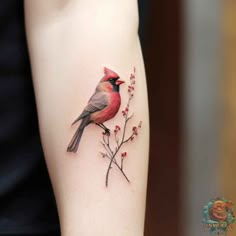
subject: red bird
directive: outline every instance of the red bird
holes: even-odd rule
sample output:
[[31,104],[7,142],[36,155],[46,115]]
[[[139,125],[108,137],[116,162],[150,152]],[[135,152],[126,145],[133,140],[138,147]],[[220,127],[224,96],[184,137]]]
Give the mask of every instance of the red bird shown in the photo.
[[112,119],[117,113],[120,107],[121,101],[119,90],[120,85],[125,82],[119,79],[119,75],[113,71],[105,67],[104,70],[104,76],[98,84],[94,93],[88,102],[87,106],[86,106],[81,114],[72,124],[73,125],[80,120],[82,120],[67,148],[67,152],[77,152],[80,141],[85,127],[90,124],[93,123],[99,126],[104,129],[106,133],[109,133],[110,131],[103,123],[108,120]]

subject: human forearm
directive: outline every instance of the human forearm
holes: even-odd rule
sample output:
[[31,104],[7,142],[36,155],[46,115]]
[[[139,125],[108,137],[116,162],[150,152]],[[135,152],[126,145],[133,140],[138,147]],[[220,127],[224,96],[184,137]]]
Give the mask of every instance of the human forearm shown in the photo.
[[[27,31],[39,117],[41,134],[45,155],[57,202],[63,236],[86,235],[114,235],[135,236],[142,235],[143,231],[148,155],[148,133],[149,127],[145,76],[137,32],[137,10],[136,1],[120,1],[119,4],[114,1],[70,1],[55,8],[51,5],[49,11],[46,1],[42,1],[36,5],[30,1],[26,1],[26,13]],[[138,125],[142,120],[142,127],[134,140],[123,144],[114,158],[121,168],[121,153],[127,152],[127,156],[123,163],[123,170],[130,181],[130,184],[115,163],[111,162],[112,154],[108,149],[109,158],[102,158],[101,152],[106,154],[108,148],[101,144],[103,140],[102,130],[94,124],[89,124],[84,131],[78,150],[75,154],[67,152],[68,143],[79,125],[80,124],[70,125],[82,112],[102,76],[104,65],[116,71],[126,83],[120,86],[121,106],[116,116],[104,123],[107,127],[111,129],[110,146],[112,152],[116,153],[116,144],[111,142],[114,137],[113,128],[117,125],[121,126],[119,142],[121,144],[125,119],[121,111],[125,109],[129,97],[127,91],[130,75],[136,67],[134,96],[130,103],[129,115],[134,114],[127,126],[124,141],[132,135],[132,127]],[[108,185],[106,188],[107,173],[110,163],[113,168],[109,170]],[[41,4],[46,4],[43,8]]]

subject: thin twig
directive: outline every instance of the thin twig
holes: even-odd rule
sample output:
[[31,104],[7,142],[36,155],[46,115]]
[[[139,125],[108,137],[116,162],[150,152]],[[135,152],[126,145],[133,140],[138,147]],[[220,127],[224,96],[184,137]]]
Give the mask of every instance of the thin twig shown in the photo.
[[[110,147],[109,142],[110,141],[106,142],[105,139],[105,137],[104,136],[106,135],[103,135],[103,139],[106,150],[107,150],[107,147],[111,155],[113,155],[113,152]],[[109,136],[108,139],[109,141]]]
[[[122,163],[122,167],[119,166],[115,158],[114,157],[113,162],[118,168],[121,172],[128,182],[130,182],[130,181],[126,175],[123,170],[123,165]],[[111,157],[109,155],[102,153],[101,154],[105,157],[106,157],[111,160]]]
[[[108,186],[108,182],[109,174],[113,161],[113,159],[114,159],[116,155],[119,151],[123,144],[127,142],[124,142],[126,130],[127,125],[128,121],[133,117],[131,115],[129,118],[128,113],[129,115],[129,110],[128,110],[125,117],[125,123],[123,128],[123,132],[122,139],[120,144],[117,148],[117,149],[114,153],[111,159],[107,170],[106,177],[106,186]],[[129,107],[130,99],[131,101],[132,97],[130,95],[129,98],[127,106]],[[122,171],[123,173],[123,170]]]
[[123,170],[123,164],[124,158],[121,158],[121,170]]

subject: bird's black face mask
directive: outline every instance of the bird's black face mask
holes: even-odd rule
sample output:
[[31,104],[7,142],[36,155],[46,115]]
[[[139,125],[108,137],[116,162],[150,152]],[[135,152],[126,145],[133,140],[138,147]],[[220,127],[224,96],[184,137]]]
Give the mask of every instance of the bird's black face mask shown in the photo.
[[119,92],[120,85],[125,82],[120,80],[119,81],[119,77],[115,78],[113,78],[109,79],[109,81],[113,87],[113,91],[115,92]]

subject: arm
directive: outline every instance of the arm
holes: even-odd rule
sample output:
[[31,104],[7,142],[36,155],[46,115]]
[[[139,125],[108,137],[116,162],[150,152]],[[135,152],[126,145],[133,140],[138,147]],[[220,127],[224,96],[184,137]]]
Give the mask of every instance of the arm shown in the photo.
[[[138,23],[137,2],[133,0],[109,1],[102,0],[98,1],[89,0],[67,1],[37,1],[25,0],[27,34],[39,119],[42,142],[48,168],[55,194],[59,213],[62,236],[94,235],[135,236],[143,235],[147,176],[149,132],[148,109],[145,74],[137,31]],[[88,102],[100,80],[105,77],[104,67],[107,67],[118,74],[125,83],[120,85],[121,106],[117,114],[103,123],[110,131],[110,137],[100,126],[93,124],[99,121],[99,112],[111,105],[111,112],[118,108],[117,97],[107,98],[101,97],[99,93],[93,100]],[[78,131],[79,127],[84,129],[77,151],[68,146],[74,134]],[[127,92],[129,84],[136,87],[131,92]],[[84,111],[82,119],[71,125]],[[129,113],[124,111],[129,103]],[[137,127],[142,120],[142,128]]]

